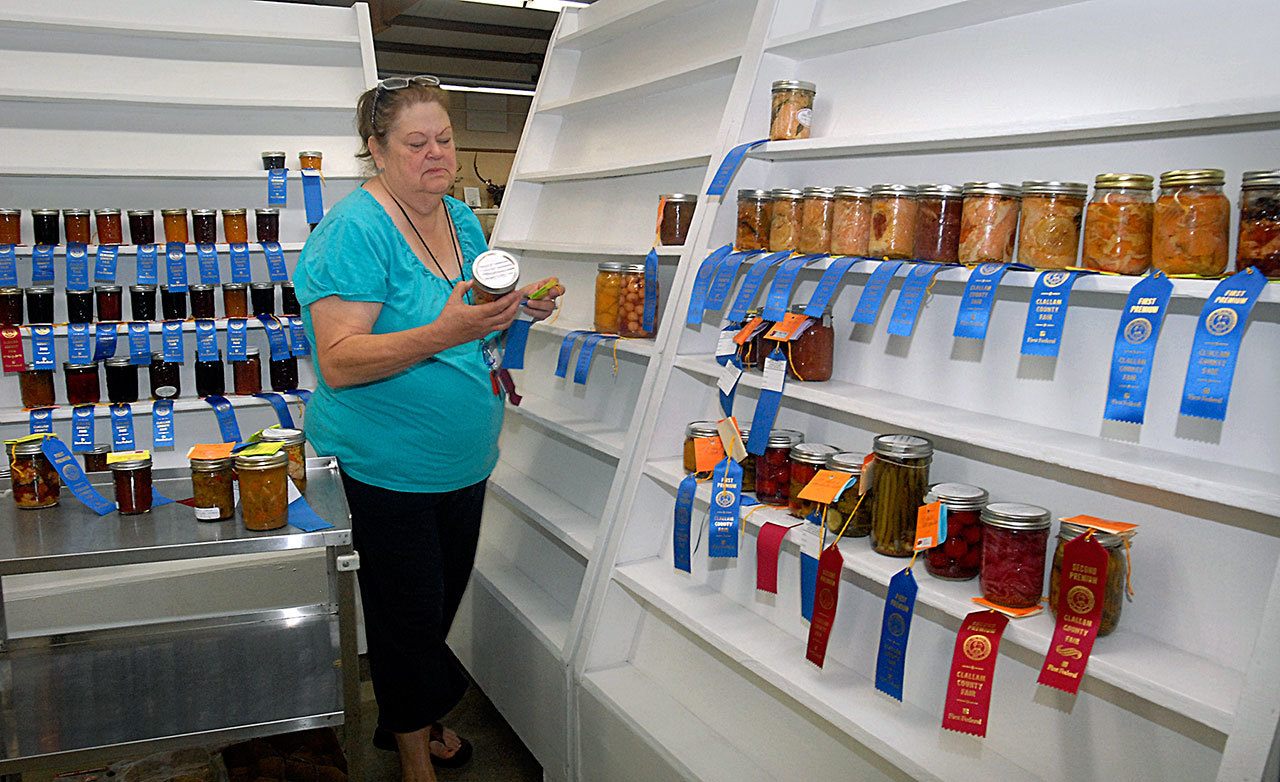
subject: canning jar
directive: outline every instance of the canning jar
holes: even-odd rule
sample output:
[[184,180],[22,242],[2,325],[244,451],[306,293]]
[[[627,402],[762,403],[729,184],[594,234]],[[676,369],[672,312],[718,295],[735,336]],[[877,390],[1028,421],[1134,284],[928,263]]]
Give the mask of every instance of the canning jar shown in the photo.
[[643,317],[646,286],[644,265],[613,262],[598,263],[595,287],[594,316],[594,327],[597,332],[625,337],[652,337],[654,332],[645,330]]
[[248,244],[247,209],[222,209],[222,216],[224,239],[229,244]]
[[189,243],[189,235],[186,209],[161,209],[164,227],[165,242],[184,243]]
[[26,289],[26,303],[28,324],[53,324],[53,301],[54,289],[50,286],[34,286]]
[[262,430],[261,437],[262,442],[282,442],[282,451],[288,456],[288,466],[287,470],[289,477],[299,492],[305,493],[307,485],[306,460],[306,438],[303,430],[292,428],[275,427]]
[[686,241],[698,198],[696,194],[673,193],[660,196],[659,239],[661,244],[667,246],[682,246]]
[[156,243],[155,222],[155,215],[153,210],[128,210],[127,215],[128,219],[131,245],[150,245]]
[[947,537],[924,554],[926,570],[935,577],[951,580],[969,580],[977,576],[980,570],[982,530],[980,515],[988,500],[988,494],[983,488],[959,483],[941,483],[933,486],[926,501],[939,501],[947,508]]
[[93,322],[94,292],[86,290],[81,291],[73,290],[65,290],[67,317],[68,323],[82,324]]
[[831,255],[863,256],[867,254],[871,228],[871,210],[870,189],[863,187],[835,187],[832,215]]
[[[472,268],[473,285],[471,291],[472,299],[475,304],[491,303],[516,289],[520,275],[519,261],[509,253],[501,250],[488,250],[475,257]],[[253,287],[255,314],[258,314],[258,287]],[[274,312],[274,292],[272,290],[270,306]]]
[[72,364],[67,361],[64,365],[64,379],[68,405],[96,404],[100,401],[101,395],[98,363]]
[[1086,208],[1082,257],[1082,265],[1089,269],[1129,275],[1144,274],[1151,264],[1152,250],[1153,203],[1151,193],[1154,181],[1150,175],[1125,173],[1103,173],[1095,177],[1095,191]]
[[779,429],[771,431],[763,454],[754,459],[755,490],[758,501],[768,505],[784,506],[789,505],[791,472],[790,452],[793,447],[805,440],[802,433],[792,430]]
[[181,362],[166,362],[162,352],[154,352],[148,370],[152,399],[172,399],[178,397],[181,392]]
[[912,186],[899,184],[877,184],[871,188],[871,221],[867,255],[875,258],[908,259],[912,257],[917,213],[916,189]]
[[278,242],[279,238],[280,217],[278,208],[260,208],[255,210],[255,222],[256,238],[259,243]]
[[[1103,589],[1103,604],[1098,636],[1105,636],[1114,631],[1118,625],[1126,596],[1128,571],[1128,554],[1126,547],[1130,536],[1095,531],[1093,537],[1107,552],[1106,580]],[[1091,528],[1064,521],[1060,525],[1057,543],[1051,567],[1048,606],[1056,619],[1059,612],[1059,589],[1065,544],[1087,532]]]
[[734,248],[738,251],[763,251],[768,249],[770,225],[770,192],[766,190],[752,189],[739,189],[737,199],[737,225]]
[[257,316],[264,315],[275,316],[275,284],[270,282],[254,282],[249,284],[249,290],[252,308],[252,315]]
[[321,170],[322,166],[322,152],[318,151],[299,151],[299,159],[300,169],[305,170]]
[[[739,463],[742,469],[742,492],[755,492],[755,456],[748,452]],[[739,427],[740,438],[744,444],[748,441],[750,432],[750,426]]]
[[959,261],[966,264],[989,262],[1011,263],[1014,253],[1014,242],[1018,224],[1021,189],[1018,185],[993,182],[969,182],[964,185],[959,254]]
[[81,454],[85,473],[96,472],[106,472],[110,469],[107,463],[107,457],[112,451],[112,445],[105,443],[94,446],[90,451]]
[[798,248],[801,216],[801,205],[803,198],[803,191],[798,189],[779,188],[771,191],[770,211],[769,252],[793,252]]
[[298,373],[298,361],[296,357],[291,356],[282,358],[269,360],[269,380],[273,391],[280,392],[296,390],[299,384]]
[[[742,363],[744,369],[755,369],[762,366],[767,345],[775,344],[764,340],[764,334],[770,329],[767,325],[758,330],[755,335],[738,346],[737,351],[738,358]],[[747,309],[745,322],[749,322],[760,316],[763,310],[757,309]]]
[[838,448],[829,445],[814,443],[799,443],[792,447],[789,454],[790,472],[788,487],[788,506],[790,515],[799,518],[806,518],[818,509],[818,503],[800,499],[799,494],[817,474],[821,470],[825,468],[828,457],[838,452]]
[[771,113],[770,140],[774,141],[810,138],[813,102],[816,94],[816,86],[811,82],[795,80],[781,80],[773,82],[771,90]]
[[281,311],[283,315],[296,317],[300,315],[300,305],[296,296],[295,286],[293,282],[282,282],[280,285],[280,293]]
[[187,316],[187,303],[185,291],[173,290],[167,285],[160,285],[162,315],[165,320],[185,320]]
[[198,319],[211,319],[215,318],[214,286],[207,284],[191,284],[188,289],[192,317]]
[[61,481],[59,475],[41,449],[42,439],[13,444],[10,464],[12,488],[16,506],[21,509],[36,509],[56,506],[60,500]]
[[94,212],[95,222],[98,238],[98,245],[123,245],[123,231],[121,219],[121,213],[119,209],[99,209]]
[[0,246],[21,244],[21,209],[0,209]]
[[941,263],[956,263],[959,259],[959,244],[961,229],[963,196],[961,187],[947,184],[922,184],[917,187],[917,212],[915,234],[913,244],[913,254],[916,259]]
[[36,369],[34,364],[28,362],[19,374],[20,395],[23,408],[33,408],[50,407],[55,405],[55,389],[54,379],[55,369]]
[[139,366],[132,363],[130,357],[115,357],[104,360],[108,400],[113,403],[130,403],[137,402],[139,398],[139,385],[138,380]]
[[871,500],[870,493],[863,498],[860,494],[860,486],[863,458],[862,454],[850,452],[830,454],[827,460],[826,469],[850,474],[856,477],[828,509],[826,518],[827,530],[837,535],[843,530],[846,537],[864,537],[870,534],[871,526]]
[[799,237],[797,243],[798,251],[805,254],[828,254],[831,249],[832,229],[835,189],[827,187],[809,187],[803,189],[802,194]]
[[94,292],[98,320],[104,322],[117,322],[122,320],[122,285],[95,285]]
[[247,285],[243,283],[223,283],[222,289],[224,316],[230,318],[248,318],[248,304]]
[[262,385],[260,351],[255,347],[247,347],[245,360],[232,362],[233,371],[234,393],[249,396],[262,392]]
[[[813,319],[811,324],[797,337],[788,342],[784,349],[787,355],[787,375],[795,380],[819,382],[829,380],[833,373],[834,331],[831,311],[829,307],[820,318]],[[800,314],[804,312],[808,305],[792,305],[790,312]]]
[[288,456],[281,451],[272,454],[250,455],[241,454],[235,458],[235,468],[238,475],[242,513],[245,526],[250,530],[261,531],[276,529],[286,525],[288,512],[288,477],[287,472]]
[[1076,266],[1085,201],[1088,190],[1086,183],[1032,180],[1023,182],[1017,258],[1020,263],[1042,269],[1058,269]]
[[59,211],[55,209],[34,209],[32,213],[34,245],[60,245]]
[[192,221],[192,230],[196,244],[215,244],[217,237],[217,215],[216,210],[208,209],[195,209],[191,211]]
[[981,512],[982,530],[980,587],[984,598],[1000,605],[1015,608],[1037,607],[1043,593],[1046,553],[1050,523],[1049,511],[1037,506],[1017,503],[992,503]]
[[1230,220],[1230,203],[1223,193],[1224,173],[1221,169],[1170,170],[1161,174],[1159,196],[1154,206],[1152,264],[1169,275],[1190,274],[1205,276],[1218,276],[1227,268]]
[[0,326],[20,326],[24,321],[23,289],[16,287],[2,287],[0,291]]
[[1280,169],[1259,171],[1248,171],[1243,173],[1240,203],[1240,218],[1236,266],[1237,272],[1252,267],[1270,278],[1280,278]]
[[234,456],[225,458],[205,459],[191,458],[189,462],[192,475],[193,504],[196,520],[210,522],[226,520],[234,517],[235,499],[234,485],[235,481],[234,464]]
[[62,212],[64,231],[67,243],[89,244],[91,240],[90,213],[88,209],[64,209]]
[[156,285],[130,285],[131,318],[135,321],[154,321],[156,314]]
[[878,435],[873,442],[874,463],[872,469],[872,519],[871,542],[875,551],[888,556],[905,557],[913,554],[918,508],[922,504],[929,485],[928,477],[933,451],[932,442],[926,438],[902,434]]
[[[687,424],[682,454],[683,469],[687,473],[697,473],[697,440],[714,441],[715,445],[723,450],[716,421],[697,421]],[[701,475],[709,475],[709,471],[704,471]]]
[[216,359],[203,361],[197,360],[195,364],[195,372],[196,392],[198,397],[206,397],[212,395],[223,395],[226,391],[224,366],[221,351],[219,351]]
[[261,153],[261,157],[264,170],[284,169],[286,153],[283,151],[265,151]]
[[121,515],[134,515],[148,513],[152,507],[152,461],[149,454],[139,453],[135,457],[124,461],[117,461],[109,465],[112,473],[116,503]]

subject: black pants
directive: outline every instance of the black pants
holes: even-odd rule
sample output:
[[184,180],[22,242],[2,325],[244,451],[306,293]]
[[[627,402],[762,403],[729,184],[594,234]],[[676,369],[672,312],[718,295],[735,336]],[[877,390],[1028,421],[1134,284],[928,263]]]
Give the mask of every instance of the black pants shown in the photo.
[[472,570],[477,547],[486,481],[446,493],[406,493],[371,486],[342,473],[342,477],[352,516],[353,543],[360,556],[359,580],[372,681],[379,710],[379,726],[396,733],[414,732],[439,720],[459,702],[468,686],[468,676],[445,642]]

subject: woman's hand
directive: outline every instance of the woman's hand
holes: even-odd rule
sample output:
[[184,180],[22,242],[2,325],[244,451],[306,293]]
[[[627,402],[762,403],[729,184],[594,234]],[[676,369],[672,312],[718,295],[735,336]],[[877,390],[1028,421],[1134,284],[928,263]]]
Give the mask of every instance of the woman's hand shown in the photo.
[[544,297],[535,300],[526,298],[531,294],[555,278],[546,278],[516,291],[523,301],[526,312],[536,321],[544,320],[552,314],[557,306],[555,300],[565,293],[564,285],[556,284]]
[[490,303],[469,304],[464,297],[466,292],[472,289],[473,281],[465,281],[455,286],[435,323],[439,324],[441,336],[447,344],[456,345],[481,339],[494,332],[503,331],[509,327],[518,313],[523,294],[519,291],[514,291]]

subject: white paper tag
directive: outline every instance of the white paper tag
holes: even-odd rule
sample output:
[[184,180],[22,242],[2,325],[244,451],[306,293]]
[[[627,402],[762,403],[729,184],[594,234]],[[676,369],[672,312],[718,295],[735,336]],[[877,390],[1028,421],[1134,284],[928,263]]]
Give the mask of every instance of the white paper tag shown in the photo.
[[717,358],[731,356],[736,352],[738,346],[734,341],[737,332],[730,330],[722,330],[720,333],[715,354]]
[[727,396],[728,394],[732,393],[744,371],[732,363],[725,364],[717,384],[720,391]]
[[800,534],[797,539],[802,551],[816,558],[820,558],[822,547],[821,524],[806,521],[796,529]]
[[808,127],[811,125],[812,117],[812,109],[806,108],[797,112],[797,123],[804,127]]
[[782,392],[786,370],[786,363],[785,359],[780,360],[771,358],[766,358],[763,373],[763,389],[769,391]]
[[194,507],[196,519],[207,521],[219,519],[221,512],[218,507],[208,507],[210,508]]

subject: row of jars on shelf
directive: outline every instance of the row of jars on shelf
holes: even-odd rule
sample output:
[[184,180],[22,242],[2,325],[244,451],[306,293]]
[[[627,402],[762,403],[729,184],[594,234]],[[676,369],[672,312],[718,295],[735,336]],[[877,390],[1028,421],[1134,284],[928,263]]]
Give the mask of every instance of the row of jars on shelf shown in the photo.
[[[790,251],[952,263],[1008,262],[1017,261],[1036,268],[1082,267],[1121,274],[1142,274],[1152,267],[1170,274],[1221,275],[1229,266],[1230,204],[1223,192],[1224,172],[1219,169],[1165,171],[1161,176],[1159,198],[1152,200],[1153,177],[1143,174],[1107,173],[1096,176],[1093,195],[1086,206],[1087,184],[1078,182],[1026,181],[1021,184],[973,181],[962,186],[939,184],[761,190],[739,190],[735,246],[737,250]],[[1269,277],[1280,277],[1280,170],[1245,172],[1242,179],[1236,269],[1255,267]]]
[[[125,245],[120,209],[93,209],[93,228],[90,222],[90,209],[35,209],[31,211],[34,245],[58,245],[64,237],[67,244]],[[217,209],[198,209],[188,210],[184,208],[161,209],[165,243],[217,244]],[[150,209],[126,210],[130,245],[150,245],[156,243],[155,211]],[[229,244],[248,244],[247,209],[221,209],[224,241]],[[254,209],[256,242],[279,242],[280,217],[278,208]],[[0,245],[24,245],[21,227],[21,209],[0,208]],[[62,232],[59,231],[59,214],[62,218]]]
[[[216,318],[215,289],[221,287],[224,317],[237,318],[277,315],[276,286],[280,288],[280,315],[300,317],[300,309],[293,283],[254,282],[250,283],[227,283],[220,285],[190,284],[185,292],[168,285],[129,285],[131,317],[133,321],[157,321],[157,290],[159,294],[162,320],[185,320],[188,316],[188,296],[191,316],[196,319],[212,319]],[[0,288],[0,326],[17,326],[27,324],[52,324],[54,320],[54,288],[50,286],[35,286],[27,288],[9,287]],[[67,319],[68,323],[88,323],[97,322],[119,322],[123,320],[122,296],[123,288],[119,285],[98,285],[91,290],[65,290]]]
[[[913,555],[918,509],[927,502],[938,501],[947,507],[947,538],[923,554],[927,571],[937,578],[962,581],[979,578],[979,589],[986,600],[1015,609],[1039,606],[1043,592],[1051,513],[1035,505],[1008,502],[992,503],[983,488],[957,483],[930,484],[929,473],[934,447],[927,438],[900,434],[879,435],[873,441],[869,486],[861,486],[864,454],[846,451],[830,445],[805,442],[803,433],[791,429],[771,430],[762,456],[749,455],[742,463],[742,491],[754,492],[761,504],[786,507],[793,517],[806,518],[823,512],[818,504],[798,498],[802,489],[823,469],[851,474],[853,481],[822,516],[829,532],[850,537],[869,537],[872,548],[883,556],[906,557]],[[1094,535],[1110,554],[1101,631],[1104,636],[1116,628],[1123,604],[1128,564],[1128,538],[1101,533]],[[703,438],[720,442],[716,421],[699,421],[687,426],[682,461],[686,473],[696,472],[696,440]],[[1055,610],[1063,543],[1087,531],[1084,527],[1062,521],[1050,576],[1049,608]],[[741,430],[744,441],[749,435],[749,428]]]

